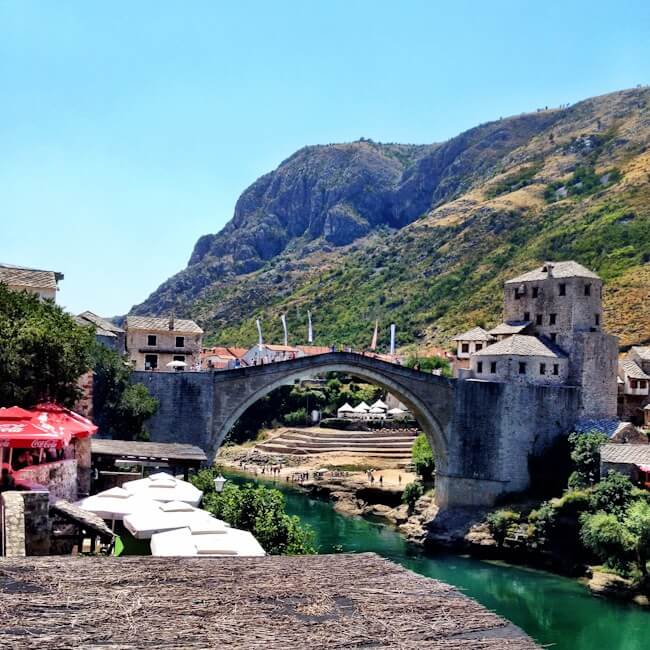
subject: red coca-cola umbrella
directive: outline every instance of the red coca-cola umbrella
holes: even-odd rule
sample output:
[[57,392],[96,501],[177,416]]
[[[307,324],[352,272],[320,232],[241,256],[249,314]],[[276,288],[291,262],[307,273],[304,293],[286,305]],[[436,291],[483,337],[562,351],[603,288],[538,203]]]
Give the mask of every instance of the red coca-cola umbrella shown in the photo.
[[31,415],[33,421],[46,428],[52,427],[56,429],[61,429],[75,438],[81,438],[93,435],[97,430],[97,426],[93,424],[91,420],[71,410],[54,403],[43,403],[36,406]]

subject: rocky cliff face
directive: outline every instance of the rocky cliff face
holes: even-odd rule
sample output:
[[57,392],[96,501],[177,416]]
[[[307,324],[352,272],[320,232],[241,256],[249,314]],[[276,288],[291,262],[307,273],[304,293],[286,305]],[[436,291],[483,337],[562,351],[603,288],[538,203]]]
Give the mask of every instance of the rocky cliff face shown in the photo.
[[[172,308],[199,319],[215,341],[250,343],[255,336],[251,323],[255,310],[270,320],[268,331],[274,335],[280,311],[299,322],[306,308],[321,312],[320,329],[324,340],[362,341],[369,321],[389,315],[400,324],[403,340],[443,341],[450,330],[467,322],[498,317],[500,284],[508,268],[523,268],[545,257],[572,256],[603,272],[614,289],[627,281],[638,305],[648,285],[637,286],[627,272],[639,266],[633,278],[648,278],[647,204],[650,126],[649,89],[637,89],[591,99],[566,109],[543,111],[483,124],[441,144],[421,145],[380,144],[371,141],[304,147],[253,184],[239,197],[233,218],[220,233],[199,238],[186,269],[166,281],[143,303],[133,308],[133,314],[161,314]],[[617,222],[616,211],[628,211],[627,222]],[[631,311],[618,294],[621,310]]]

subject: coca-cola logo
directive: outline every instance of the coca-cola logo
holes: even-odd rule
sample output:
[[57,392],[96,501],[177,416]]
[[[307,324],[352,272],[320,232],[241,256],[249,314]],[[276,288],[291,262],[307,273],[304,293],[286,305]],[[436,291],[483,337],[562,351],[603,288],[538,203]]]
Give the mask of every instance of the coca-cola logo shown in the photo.
[[33,440],[31,444],[32,449],[33,448],[44,448],[55,447],[56,445],[56,441],[38,440]]

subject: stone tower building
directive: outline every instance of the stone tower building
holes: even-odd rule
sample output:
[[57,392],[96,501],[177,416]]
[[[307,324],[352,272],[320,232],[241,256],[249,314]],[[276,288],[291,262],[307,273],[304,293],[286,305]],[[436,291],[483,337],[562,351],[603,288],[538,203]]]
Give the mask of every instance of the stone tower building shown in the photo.
[[559,383],[581,387],[581,412],[584,417],[615,417],[617,405],[617,365],[618,343],[616,338],[603,331],[602,293],[604,284],[596,274],[574,261],[565,261],[545,264],[541,267],[505,282],[504,293],[504,322],[489,333],[500,342],[489,345],[472,355],[470,361],[471,377],[495,381],[515,381],[545,385]]

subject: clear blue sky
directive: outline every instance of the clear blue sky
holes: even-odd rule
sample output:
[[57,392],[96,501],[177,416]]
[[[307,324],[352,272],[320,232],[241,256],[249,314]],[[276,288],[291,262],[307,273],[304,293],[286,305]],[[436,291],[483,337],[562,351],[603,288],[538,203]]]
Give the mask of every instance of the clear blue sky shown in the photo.
[[64,271],[58,302],[75,312],[90,309],[104,315],[124,313],[185,264],[199,235],[218,231],[231,216],[237,196],[251,183],[303,145],[355,140],[362,136],[381,141],[428,143],[443,140],[484,121],[650,82],[650,2],[522,1],[297,0],[171,2],[166,0],[93,2],[0,0],[0,261]]

